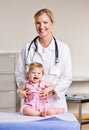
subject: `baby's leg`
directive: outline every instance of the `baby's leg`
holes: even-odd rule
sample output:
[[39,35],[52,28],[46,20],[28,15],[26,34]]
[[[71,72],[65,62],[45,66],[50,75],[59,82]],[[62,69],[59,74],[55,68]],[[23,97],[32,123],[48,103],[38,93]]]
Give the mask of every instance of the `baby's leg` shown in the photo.
[[29,107],[25,107],[23,110],[23,114],[29,116],[40,116],[40,112],[36,110]]
[[47,116],[51,116],[52,115],[64,113],[64,108],[58,108],[50,107],[52,108],[48,108],[47,113],[46,111]]

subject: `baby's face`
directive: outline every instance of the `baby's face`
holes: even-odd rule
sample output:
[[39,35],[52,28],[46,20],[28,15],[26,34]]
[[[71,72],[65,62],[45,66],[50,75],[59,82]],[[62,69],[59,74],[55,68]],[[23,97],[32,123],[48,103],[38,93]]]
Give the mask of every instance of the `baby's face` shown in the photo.
[[42,70],[41,68],[35,68],[29,73],[29,77],[30,81],[32,81],[34,83],[39,82],[42,78],[43,77]]

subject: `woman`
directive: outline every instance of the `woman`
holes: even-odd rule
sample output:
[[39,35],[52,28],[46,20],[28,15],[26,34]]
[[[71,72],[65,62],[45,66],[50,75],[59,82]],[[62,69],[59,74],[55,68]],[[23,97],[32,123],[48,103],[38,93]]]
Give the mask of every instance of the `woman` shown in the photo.
[[[42,9],[37,12],[36,13],[34,16],[36,31],[37,31],[38,35],[32,42],[29,42],[25,45],[20,54],[17,67],[16,70],[16,80],[18,88],[21,84],[22,84],[26,82],[27,78],[26,79],[25,73],[27,69],[29,64],[33,62],[38,62],[44,65],[45,74],[44,79],[53,83],[54,85],[55,83],[55,89],[51,96],[50,101],[50,105],[54,106],[58,108],[64,108],[66,112],[67,110],[67,106],[65,96],[65,94],[72,81],[72,73],[71,56],[69,48],[66,44],[54,38],[52,31],[54,25],[54,21],[52,12],[48,9]],[[25,92],[24,90],[25,96],[23,95],[21,96],[25,97],[29,92],[25,90]],[[44,98],[48,98],[48,96]]]

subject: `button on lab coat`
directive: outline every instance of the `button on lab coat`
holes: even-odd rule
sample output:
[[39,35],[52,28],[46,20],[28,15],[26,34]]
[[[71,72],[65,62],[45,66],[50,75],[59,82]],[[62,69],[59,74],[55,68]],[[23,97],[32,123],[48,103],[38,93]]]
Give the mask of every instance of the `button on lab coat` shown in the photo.
[[30,44],[30,42],[27,43],[22,50],[19,56],[19,58],[15,74],[16,74],[16,80],[18,87],[23,83],[27,82],[26,81],[26,79],[25,75],[27,68],[28,70],[28,65],[32,62],[38,62],[43,64],[45,72],[44,80],[50,81],[51,82],[55,84],[56,86],[54,93],[54,94],[49,100],[50,104],[53,106],[63,108],[67,111],[67,106],[65,97],[65,93],[66,93],[72,81],[72,71],[71,56],[69,48],[66,44],[58,40],[55,41],[57,41],[58,51],[58,61],[55,65],[55,48],[54,39],[52,39],[52,41],[48,47],[47,48],[43,48],[37,38],[37,43],[36,41],[37,47],[37,51],[35,51],[35,47],[34,42],[31,46],[29,51],[28,52],[28,48]]

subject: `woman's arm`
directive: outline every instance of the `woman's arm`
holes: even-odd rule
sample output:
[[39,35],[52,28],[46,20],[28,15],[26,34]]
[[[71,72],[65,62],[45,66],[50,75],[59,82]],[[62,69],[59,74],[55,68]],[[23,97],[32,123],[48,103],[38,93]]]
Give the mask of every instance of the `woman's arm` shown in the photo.
[[[67,91],[72,82],[72,64],[70,51],[68,46],[65,46],[65,47],[62,52],[61,57],[61,74],[59,78],[55,83],[56,87],[55,89],[55,93],[60,97],[61,95],[65,95],[65,94]],[[60,65],[60,61],[58,64]]]
[[26,64],[25,66],[26,62],[26,47],[27,49],[26,45],[25,45],[22,50],[20,54],[19,55],[19,56],[16,68],[15,72],[16,82],[18,87],[22,86],[20,85],[26,82]]

